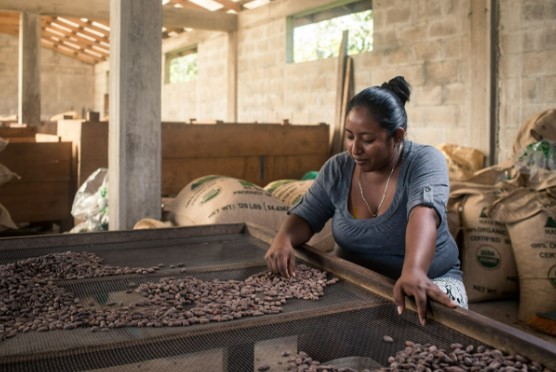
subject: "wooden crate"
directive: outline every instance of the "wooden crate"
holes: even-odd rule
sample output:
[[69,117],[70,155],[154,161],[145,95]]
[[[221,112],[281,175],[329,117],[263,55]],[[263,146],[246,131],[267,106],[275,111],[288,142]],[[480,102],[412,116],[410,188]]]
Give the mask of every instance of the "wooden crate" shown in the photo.
[[[280,179],[299,179],[308,171],[320,169],[329,155],[329,125],[298,125],[235,123],[205,124],[189,124],[170,122],[163,122],[161,134],[162,168],[162,195],[175,195],[192,180],[210,174],[228,176],[243,179],[264,186],[272,181]],[[64,141],[72,141],[74,145],[74,155],[76,160],[77,188],[97,169],[108,166],[108,125],[104,122],[97,123],[72,120],[58,121],[58,135]]]
[[4,151],[0,152],[0,162],[21,177],[21,180],[14,179],[0,187],[0,201],[8,210],[15,223],[53,221],[62,221],[66,223],[71,220],[71,206],[73,199],[72,172],[71,163],[71,142],[10,142]]
[[35,136],[38,131],[36,127],[26,126],[20,127],[0,127],[0,138],[6,139],[12,142],[35,142]]
[[108,122],[88,122],[80,120],[60,120],[57,124],[57,134],[63,141],[72,142],[72,156],[74,172],[76,176],[76,189],[85,182],[90,175],[99,168],[108,168]]

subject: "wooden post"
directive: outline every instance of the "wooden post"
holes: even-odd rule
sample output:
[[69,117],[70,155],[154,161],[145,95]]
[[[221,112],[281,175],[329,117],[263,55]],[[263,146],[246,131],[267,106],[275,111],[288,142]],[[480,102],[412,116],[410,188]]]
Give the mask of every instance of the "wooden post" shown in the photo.
[[493,56],[491,46],[491,24],[492,0],[471,0],[470,5],[469,29],[470,35],[470,48],[473,52],[473,58],[471,58],[470,73],[471,90],[473,93],[470,98],[470,111],[471,119],[468,133],[478,140],[475,147],[487,155],[488,162],[492,164],[495,160],[495,148],[491,143],[493,132],[491,126],[496,124],[491,122],[491,110],[494,110],[497,102],[492,102],[492,94],[495,94],[491,86]]
[[342,110],[343,100],[344,84],[346,69],[347,50],[348,34],[348,30],[344,30],[342,36],[338,59],[337,79],[336,92],[336,103],[334,121],[331,126],[330,141],[331,156],[339,151],[337,146],[340,136],[340,125],[342,118]]

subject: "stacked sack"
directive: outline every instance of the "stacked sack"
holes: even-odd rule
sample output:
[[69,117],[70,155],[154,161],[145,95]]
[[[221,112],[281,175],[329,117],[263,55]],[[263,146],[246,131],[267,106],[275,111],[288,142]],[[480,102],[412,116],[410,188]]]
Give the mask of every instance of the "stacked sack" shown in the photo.
[[[511,162],[483,169],[485,155],[478,150],[458,145],[444,144],[437,147],[443,154],[446,160],[450,181],[450,196],[447,207],[447,216],[450,232],[457,242],[459,249],[465,287],[469,303],[517,297],[519,291],[516,266],[510,238],[505,225],[492,219],[486,212],[493,202],[498,199],[505,189],[519,182],[520,178],[514,173]],[[503,187],[499,186],[501,181],[508,183]]]
[[[175,198],[168,203],[166,211],[170,223],[177,226],[186,226],[251,222],[277,232],[282,223],[287,217],[287,211],[300,200],[312,184],[314,179],[297,180],[293,179],[286,179],[274,181],[263,187],[244,180],[218,175],[210,175],[193,180],[182,189]],[[333,250],[335,242],[332,236],[330,220],[321,231],[313,236],[307,244],[321,251],[328,252]]]
[[[10,229],[16,229],[18,228],[12,219],[10,214],[6,208],[0,203],[0,232]],[[17,174],[13,172],[4,165],[0,164],[0,186],[10,181],[14,178],[20,178]],[[9,142],[0,137],[0,152],[4,151]]]
[[520,293],[518,317],[521,321],[530,322],[538,312],[556,312],[556,145],[556,109],[550,109],[532,117],[520,128],[513,145],[514,169],[526,178],[526,182],[520,187],[502,196],[489,208],[488,213],[495,220],[506,225],[510,236],[517,265]]
[[523,181],[521,176],[517,174],[510,163],[505,163],[480,170],[467,180],[451,182],[451,190],[449,202],[449,212],[453,217],[450,221],[452,234],[457,237],[464,278],[464,283],[468,297],[469,303],[510,298],[517,298],[519,290],[516,264],[510,238],[505,224],[495,220],[487,213],[492,204],[502,196],[519,186]]
[[493,219],[506,225],[509,232],[516,261],[519,280],[520,297],[518,314],[518,318],[527,323],[539,312],[547,312],[556,311],[556,174],[553,175],[539,184],[529,184],[525,187],[519,188],[494,202],[488,212]]
[[[299,202],[313,183],[314,179],[297,180],[291,179],[285,179],[272,182],[265,186],[264,189],[271,193],[276,198],[283,202],[290,208]],[[334,248],[335,242],[332,233],[332,223],[330,219],[325,225],[321,231],[316,233],[307,243],[309,245],[323,252],[331,252]]]
[[473,176],[461,181],[451,182],[451,192],[448,207],[450,230],[457,238],[460,246],[464,281],[470,302],[519,297],[518,319],[527,323],[539,312],[556,311],[556,120],[556,110],[547,110],[527,121],[514,140],[512,160],[475,172]]
[[180,226],[185,226],[251,222],[276,231],[287,215],[288,207],[281,201],[273,197],[271,193],[250,182],[230,177],[215,175],[210,175],[193,180],[182,189],[168,207],[173,224]]

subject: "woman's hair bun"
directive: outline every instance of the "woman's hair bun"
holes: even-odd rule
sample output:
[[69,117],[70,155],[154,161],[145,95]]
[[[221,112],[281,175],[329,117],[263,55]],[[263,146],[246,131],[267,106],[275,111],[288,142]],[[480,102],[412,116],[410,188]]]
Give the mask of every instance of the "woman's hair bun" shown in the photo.
[[400,100],[404,105],[409,100],[411,91],[411,87],[407,81],[405,80],[403,76],[397,76],[392,79],[382,84],[380,88],[385,88],[391,90]]

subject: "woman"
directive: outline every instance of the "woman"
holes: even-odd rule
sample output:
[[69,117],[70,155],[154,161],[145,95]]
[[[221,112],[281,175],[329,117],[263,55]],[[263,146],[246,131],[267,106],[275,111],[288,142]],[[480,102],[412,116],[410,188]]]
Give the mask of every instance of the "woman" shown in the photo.
[[366,267],[396,280],[393,295],[399,314],[405,310],[405,296],[414,296],[420,321],[424,326],[427,303],[430,299],[451,307],[468,306],[460,268],[457,245],[447,229],[446,206],[449,195],[449,182],[445,159],[441,153],[433,147],[418,144],[405,139],[407,127],[407,115],[404,106],[410,95],[410,87],[403,77],[397,77],[380,86],[370,87],[357,94],[349,103],[345,130],[347,151],[334,156],[326,162],[312,185],[299,203],[291,208],[265,256],[269,269],[286,277],[294,276],[295,264],[294,247],[306,243],[313,234],[320,231],[328,219],[333,218],[332,229],[336,244],[336,255]]

